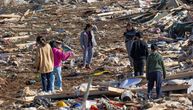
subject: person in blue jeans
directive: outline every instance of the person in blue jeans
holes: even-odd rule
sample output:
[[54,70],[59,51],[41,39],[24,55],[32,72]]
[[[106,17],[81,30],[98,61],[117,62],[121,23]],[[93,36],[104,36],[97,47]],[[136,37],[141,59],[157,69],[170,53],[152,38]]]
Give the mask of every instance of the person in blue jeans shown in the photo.
[[[66,60],[73,55],[73,52],[72,51],[64,52],[62,48],[62,42],[60,41],[55,41],[55,47],[52,48],[52,49],[54,56],[54,68],[53,72],[55,76],[55,78],[52,79],[54,80],[56,78],[56,86],[59,90],[59,91],[63,91],[62,86],[62,74],[61,76],[62,70],[62,61],[65,61]],[[53,87],[54,90],[54,83],[52,83]],[[51,82],[55,82],[55,81],[53,81]]]
[[155,98],[160,98],[162,94],[161,91],[162,81],[163,77],[165,80],[166,74],[166,72],[162,56],[157,52],[158,48],[156,44],[152,44],[151,47],[152,53],[148,56],[147,60],[146,71],[146,78],[148,81],[148,89],[147,94],[148,92],[147,97],[150,98],[151,98],[152,92],[154,85],[155,81],[156,83],[156,89],[157,97]]
[[96,42],[94,34],[92,30],[93,28],[92,24],[87,24],[80,36],[80,41],[81,47],[83,51],[83,68],[91,69],[91,66],[90,65],[92,61],[94,49],[92,48],[97,45]]
[[44,37],[42,36],[38,36],[36,39],[37,45],[36,56],[34,65],[37,71],[41,73],[42,90],[42,92],[50,92],[54,91],[51,89],[53,88],[52,81],[54,76],[52,72],[53,70],[54,61],[54,57],[53,54],[52,49],[48,43],[46,43],[46,41]]

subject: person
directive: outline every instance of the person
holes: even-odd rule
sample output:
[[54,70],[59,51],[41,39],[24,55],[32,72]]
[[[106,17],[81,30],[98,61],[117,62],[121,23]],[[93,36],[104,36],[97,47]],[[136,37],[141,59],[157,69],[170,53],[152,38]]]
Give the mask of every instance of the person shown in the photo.
[[93,28],[92,24],[86,24],[86,27],[85,27],[83,32],[81,32],[80,39],[81,49],[82,47],[83,53],[83,68],[91,69],[90,63],[91,65],[94,50],[93,47],[97,45],[96,42],[94,34],[92,30]]
[[53,74],[55,75],[56,79],[56,87],[60,90],[58,91],[63,91],[62,86],[62,74],[61,76],[62,70],[62,61],[64,61],[68,59],[69,57],[73,56],[73,52],[72,51],[64,52],[62,49],[62,42],[57,40],[56,40],[52,49],[54,56],[54,67]]
[[134,41],[135,35],[137,31],[133,28],[131,23],[128,23],[126,28],[126,32],[124,32],[124,36],[126,49],[128,54],[129,62],[130,60],[130,65],[133,66],[133,60],[131,56],[130,55],[130,54],[132,47]]
[[143,41],[142,33],[138,32],[136,34],[136,39],[133,44],[131,51],[131,56],[133,60],[134,70],[134,75],[137,76],[141,76],[143,75],[145,63],[148,56],[148,48],[147,43]]
[[42,90],[42,92],[53,92],[53,87],[52,83],[53,83],[52,81],[54,77],[53,73],[52,73],[54,65],[54,56],[52,50],[52,49],[48,43],[46,43],[46,41],[44,37],[42,36],[38,36],[36,39],[37,47],[38,45],[36,53],[35,61],[34,65],[37,71],[41,73]]
[[156,89],[157,97],[155,98],[159,98],[161,97],[161,93],[162,79],[166,77],[166,72],[162,56],[159,54],[157,50],[158,50],[158,46],[156,44],[152,44],[151,47],[151,49],[152,53],[148,56],[146,68],[146,78],[148,81],[148,89],[147,94],[148,92],[147,96],[148,98],[152,98],[151,97],[152,90],[154,86],[154,82],[156,82]]

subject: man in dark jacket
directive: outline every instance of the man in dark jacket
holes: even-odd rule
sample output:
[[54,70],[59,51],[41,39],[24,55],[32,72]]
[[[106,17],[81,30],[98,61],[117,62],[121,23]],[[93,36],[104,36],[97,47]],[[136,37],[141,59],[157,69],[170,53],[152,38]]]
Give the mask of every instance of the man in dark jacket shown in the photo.
[[145,63],[148,56],[148,48],[147,43],[143,41],[142,34],[139,32],[137,32],[136,35],[136,41],[134,41],[131,51],[131,56],[134,62],[133,61],[134,69],[134,74],[135,76],[139,76],[143,75]]
[[144,41],[143,40],[142,33],[138,32],[136,34],[136,41],[134,41],[131,51],[131,57],[133,58],[134,74],[136,76],[141,76],[143,75],[145,63],[148,55],[148,47],[146,42]]
[[126,49],[128,54],[128,56],[131,66],[133,66],[133,60],[130,55],[130,54],[134,40],[136,32],[137,31],[133,28],[131,23],[128,23],[127,25],[126,32],[124,32],[124,36]]
[[157,51],[158,48],[156,44],[152,44],[151,47],[152,53],[148,56],[146,70],[146,77],[148,81],[148,98],[152,97],[151,96],[151,93],[154,86],[154,82],[156,82],[156,88],[157,98],[160,98],[161,96],[161,91],[162,79],[162,75],[165,80],[166,72],[164,65],[162,56],[157,52]]

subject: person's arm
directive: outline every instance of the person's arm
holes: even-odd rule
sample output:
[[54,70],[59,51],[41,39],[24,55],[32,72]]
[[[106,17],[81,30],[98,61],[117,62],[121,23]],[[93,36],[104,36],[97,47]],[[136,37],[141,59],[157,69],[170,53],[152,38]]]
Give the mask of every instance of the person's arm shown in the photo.
[[149,54],[148,47],[147,43],[143,42],[145,43],[145,47],[146,57],[147,60]]
[[166,70],[164,65],[163,58],[161,56],[160,61],[163,72],[163,77],[165,80],[166,76]]
[[53,64],[54,67],[54,56],[52,48],[50,48],[50,54],[51,60]]
[[58,50],[57,53],[58,57],[64,61],[65,60],[66,60],[73,55],[73,52],[69,51],[68,52],[64,52],[60,50]]
[[39,68],[40,64],[40,55],[39,51],[41,50],[37,49],[36,52],[35,61],[34,66],[37,71],[39,71],[40,67]]
[[130,56],[133,58],[134,58],[135,50],[135,42],[134,42],[131,48]]
[[82,49],[84,49],[84,43],[85,45],[84,36],[84,32],[82,32],[80,36],[80,44]]
[[149,75],[148,77],[149,69],[149,57],[147,58],[146,67],[146,79],[149,80]]
[[94,33],[95,32],[91,31],[92,39],[93,46],[97,46],[97,44]]

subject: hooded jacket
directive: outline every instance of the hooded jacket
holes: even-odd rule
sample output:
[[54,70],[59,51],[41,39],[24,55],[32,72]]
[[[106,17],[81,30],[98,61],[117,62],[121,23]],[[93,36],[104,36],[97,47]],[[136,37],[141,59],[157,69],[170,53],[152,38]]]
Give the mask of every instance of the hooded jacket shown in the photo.
[[54,56],[52,50],[52,49],[49,44],[44,45],[46,46],[39,46],[36,51],[35,65],[34,63],[35,68],[39,71],[37,72],[44,73],[49,73],[53,71],[54,65]]
[[133,41],[135,42],[133,43],[130,56],[135,60],[138,60],[147,59],[148,55],[148,48],[147,43],[141,40],[135,40],[137,41]]
[[146,73],[148,74],[149,73],[158,71],[163,72],[163,76],[164,74],[165,76],[166,72],[163,60],[162,56],[158,53],[156,52],[154,52],[150,54],[147,59]]

